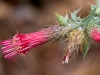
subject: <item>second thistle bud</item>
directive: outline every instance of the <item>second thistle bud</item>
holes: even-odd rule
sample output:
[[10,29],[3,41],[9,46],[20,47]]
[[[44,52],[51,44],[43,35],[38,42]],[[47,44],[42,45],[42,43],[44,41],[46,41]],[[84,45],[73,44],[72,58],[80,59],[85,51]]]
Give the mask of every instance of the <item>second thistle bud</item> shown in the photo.
[[92,29],[91,27],[90,35],[93,40],[97,42],[100,42],[100,32],[98,28],[97,27],[93,27]]

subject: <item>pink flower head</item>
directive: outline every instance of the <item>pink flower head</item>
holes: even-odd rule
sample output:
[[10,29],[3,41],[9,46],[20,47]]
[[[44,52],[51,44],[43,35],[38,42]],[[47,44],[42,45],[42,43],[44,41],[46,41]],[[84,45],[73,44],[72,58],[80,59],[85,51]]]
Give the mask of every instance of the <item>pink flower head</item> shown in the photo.
[[45,28],[37,32],[32,33],[28,34],[23,34],[17,33],[13,38],[13,39],[6,40],[2,42],[1,43],[2,46],[3,44],[2,51],[5,56],[3,56],[7,59],[10,59],[18,55],[18,54],[23,55],[25,56],[32,48],[36,48],[38,46],[48,42],[49,41],[51,41],[49,40],[57,36],[58,33],[59,35],[59,32],[63,32],[61,30],[62,28],[57,25],[53,26],[48,27],[50,28]]
[[91,36],[94,41],[99,42],[100,42],[100,33],[98,29],[99,28],[93,27],[95,28],[92,28],[91,32]]

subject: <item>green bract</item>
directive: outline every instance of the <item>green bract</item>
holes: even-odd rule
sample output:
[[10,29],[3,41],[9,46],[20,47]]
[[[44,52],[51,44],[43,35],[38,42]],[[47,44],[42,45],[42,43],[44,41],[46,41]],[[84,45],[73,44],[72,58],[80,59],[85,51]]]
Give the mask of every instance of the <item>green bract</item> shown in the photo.
[[97,26],[95,27],[100,28],[100,5],[97,1],[97,5],[94,5],[90,4],[91,8],[91,13],[85,18],[81,18],[78,16],[77,15],[79,12],[81,8],[80,8],[77,10],[73,12],[70,12],[70,16],[71,16],[69,19],[68,14],[67,12],[65,17],[64,17],[56,13],[56,15],[58,22],[60,26],[69,27],[70,28],[68,32],[67,31],[68,35],[71,31],[72,30],[77,29],[80,27],[81,27],[85,35],[86,35],[85,38],[87,42],[84,43],[83,53],[83,57],[84,59],[90,47],[90,43],[89,45],[90,40],[92,40],[89,33],[91,28],[92,27]]

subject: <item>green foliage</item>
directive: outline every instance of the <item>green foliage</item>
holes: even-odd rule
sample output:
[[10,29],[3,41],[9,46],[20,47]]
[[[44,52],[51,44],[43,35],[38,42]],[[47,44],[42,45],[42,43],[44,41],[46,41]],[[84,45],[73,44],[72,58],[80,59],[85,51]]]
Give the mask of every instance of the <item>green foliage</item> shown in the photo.
[[67,24],[67,18],[64,17],[56,13],[55,13],[59,24],[62,26],[66,26]]
[[94,9],[94,8],[98,7],[97,8],[95,12],[96,15],[99,16],[100,16],[100,2],[97,0],[97,1],[96,5],[91,4],[89,3],[91,7],[92,12]]
[[73,12],[70,12],[71,18],[72,21],[75,22],[77,22],[75,21],[82,19],[79,17],[77,17],[77,15],[81,8],[79,8],[79,9]]
[[84,60],[89,50],[89,44],[85,44],[83,52],[83,60]]
[[[87,36],[87,43],[85,40],[85,43],[83,51],[83,58],[84,60],[86,56],[88,51],[89,51],[90,46],[89,42],[91,41],[89,40],[93,40],[89,38],[91,38],[90,32],[91,34],[90,29],[90,28],[96,26],[99,30],[100,28],[100,4],[97,0],[97,4],[95,5],[93,5],[89,3],[91,7],[91,12],[87,17],[82,19],[83,18],[79,18],[81,17],[76,15],[79,13],[79,12],[81,8],[80,8],[77,10],[73,12],[70,12],[70,14],[71,18],[68,17],[68,15],[67,13],[65,17],[64,17],[56,13],[55,13],[57,17],[58,23],[62,26],[64,26],[68,28],[70,30],[65,34],[67,34],[72,31],[72,30],[77,29],[80,27],[82,28],[83,34],[84,32]],[[84,38],[86,38],[85,36]]]
[[97,26],[99,29],[100,25],[100,16],[99,18],[100,10],[100,5],[98,2],[97,5],[94,5],[90,4],[92,12],[91,10],[91,12],[86,18],[82,19],[79,17],[77,15],[81,8],[80,8],[77,10],[73,12],[70,12],[71,18],[68,17],[68,15],[67,13],[65,17],[64,17],[56,13],[55,13],[57,17],[58,21],[58,23],[62,26],[64,26],[69,27],[68,25],[70,24],[70,28],[72,29],[68,29],[70,30],[73,29],[72,30],[77,28],[81,26],[83,29],[84,31],[85,29],[87,30],[83,32],[87,33],[85,34],[88,35],[88,39],[87,37],[88,41],[87,39],[88,43],[86,41],[85,43],[83,51],[83,60],[85,58],[90,47],[89,41],[92,40],[90,38],[90,34],[89,36],[88,32],[92,25],[93,26]]
[[81,8],[79,8],[79,9],[73,12],[70,12],[71,18],[70,20],[67,13],[65,17],[64,17],[56,13],[55,13],[59,24],[62,26],[68,26],[68,24],[72,25],[70,26],[72,30],[73,29],[79,27],[81,25],[82,25],[83,20],[79,17],[77,15]]
[[85,29],[89,23],[93,18],[95,14],[96,8],[96,6],[93,11],[84,19],[83,24],[83,29]]
[[85,43],[83,51],[83,60],[84,60],[88,52],[90,47],[89,43]]
[[91,7],[92,12],[96,6],[92,4],[89,3]]

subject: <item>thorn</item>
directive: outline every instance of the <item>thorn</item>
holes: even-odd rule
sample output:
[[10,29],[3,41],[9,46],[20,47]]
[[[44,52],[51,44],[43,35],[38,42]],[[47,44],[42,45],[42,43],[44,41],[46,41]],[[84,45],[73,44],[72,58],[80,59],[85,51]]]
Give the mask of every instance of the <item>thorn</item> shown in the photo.
[[79,9],[83,8],[82,7],[81,5]]
[[92,4],[91,3],[87,1],[87,2],[91,7]]
[[70,14],[71,12],[71,11],[67,9]]
[[91,13],[91,11],[87,11],[90,13]]
[[66,9],[66,13],[67,15],[67,11]]

